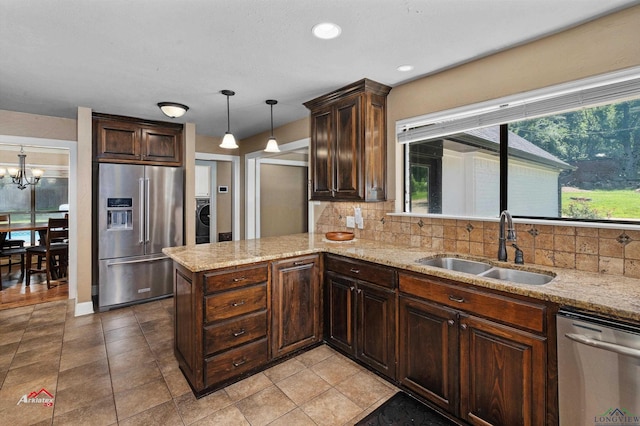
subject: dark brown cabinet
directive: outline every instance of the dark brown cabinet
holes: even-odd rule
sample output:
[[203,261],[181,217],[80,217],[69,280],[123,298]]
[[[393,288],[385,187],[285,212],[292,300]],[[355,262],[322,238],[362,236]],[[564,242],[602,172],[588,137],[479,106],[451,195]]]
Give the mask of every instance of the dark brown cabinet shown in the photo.
[[101,162],[124,163],[140,163],[170,166],[182,166],[182,125],[161,122],[147,121],[132,118],[93,113],[94,143],[94,155],[97,161]]
[[384,201],[386,196],[386,97],[391,88],[368,79],[364,79],[303,104],[311,110],[311,171],[312,181],[311,200],[341,200]]
[[325,262],[325,339],[328,343],[361,361],[392,379],[396,377],[395,358],[395,299],[396,275],[393,269],[358,261],[327,255]]
[[272,262],[271,345],[271,358],[277,358],[321,341],[321,310],[320,263],[318,255],[312,255]]
[[180,368],[198,396],[260,369],[269,361],[268,331],[268,264],[257,264],[198,273],[193,273],[178,265],[174,266],[175,354]]
[[467,288],[421,276],[402,273],[399,279],[399,382],[403,385],[455,415],[474,425],[544,425],[546,421],[547,373],[546,307],[530,302]]

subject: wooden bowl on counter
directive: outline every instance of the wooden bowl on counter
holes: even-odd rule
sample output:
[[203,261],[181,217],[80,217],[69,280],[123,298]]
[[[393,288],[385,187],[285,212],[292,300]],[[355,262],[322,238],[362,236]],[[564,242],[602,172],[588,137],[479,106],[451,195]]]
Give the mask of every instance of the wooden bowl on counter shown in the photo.
[[354,237],[354,233],[352,232],[345,232],[337,231],[335,232],[327,232],[325,235],[326,239],[332,241],[348,241],[353,239]]

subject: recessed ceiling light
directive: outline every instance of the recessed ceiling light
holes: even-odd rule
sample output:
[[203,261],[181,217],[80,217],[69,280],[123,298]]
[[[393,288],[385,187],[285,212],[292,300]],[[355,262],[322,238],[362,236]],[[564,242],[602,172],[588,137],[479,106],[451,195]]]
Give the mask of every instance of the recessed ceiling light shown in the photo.
[[412,70],[415,68],[411,65],[402,65],[397,67],[397,70],[401,72],[407,72]]
[[323,39],[332,39],[338,37],[341,33],[341,29],[338,25],[331,23],[326,22],[315,25],[312,29],[313,34],[318,38]]

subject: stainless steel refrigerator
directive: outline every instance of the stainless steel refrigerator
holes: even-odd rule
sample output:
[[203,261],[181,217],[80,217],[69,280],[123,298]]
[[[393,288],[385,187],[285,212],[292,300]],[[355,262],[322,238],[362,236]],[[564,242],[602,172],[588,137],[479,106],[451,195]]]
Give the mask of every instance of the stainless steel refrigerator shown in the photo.
[[183,245],[183,168],[171,167],[102,163],[98,167],[99,198],[97,202],[98,216],[98,304],[101,311],[116,307],[171,295],[173,290],[171,259],[162,253],[162,248]]

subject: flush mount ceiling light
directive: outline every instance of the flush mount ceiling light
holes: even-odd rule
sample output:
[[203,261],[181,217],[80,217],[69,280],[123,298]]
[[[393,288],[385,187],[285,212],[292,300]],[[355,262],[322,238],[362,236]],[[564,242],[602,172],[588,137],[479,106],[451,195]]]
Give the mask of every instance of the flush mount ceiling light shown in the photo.
[[397,71],[404,72],[408,72],[414,69],[415,68],[411,65],[405,64],[407,65],[402,65],[397,67]]
[[230,149],[234,149],[238,148],[235,138],[230,131],[230,120],[229,101],[229,97],[235,95],[235,92],[231,90],[223,90],[219,92],[227,97],[227,116],[228,126],[224,136],[220,145],[221,148]]
[[273,105],[277,104],[277,100],[266,100],[265,103],[271,106],[271,135],[269,139],[266,148],[263,150],[266,152],[271,152],[275,153],[280,152],[276,139],[273,134]]
[[341,28],[337,25],[333,23],[326,22],[324,23],[320,23],[316,25],[312,28],[312,32],[314,36],[318,38],[327,40],[329,39],[333,39],[337,37],[341,34]]
[[188,106],[182,104],[171,102],[161,102],[157,104],[157,105],[165,115],[171,118],[177,118],[182,116],[189,110]]

